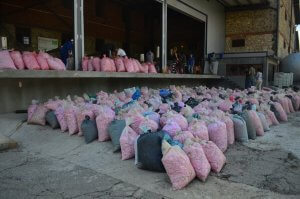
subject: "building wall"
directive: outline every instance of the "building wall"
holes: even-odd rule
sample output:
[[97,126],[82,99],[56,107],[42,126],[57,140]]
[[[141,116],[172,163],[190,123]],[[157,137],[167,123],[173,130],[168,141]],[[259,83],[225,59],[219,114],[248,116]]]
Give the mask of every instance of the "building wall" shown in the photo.
[[[221,4],[216,0],[212,0],[208,1],[204,0],[181,0],[181,1],[194,8],[204,13],[208,16],[207,31],[207,52],[209,53],[213,52],[217,53],[221,53],[224,52],[225,38],[225,14],[223,5]],[[168,0],[171,1],[177,1],[175,0]]]
[[291,0],[280,0],[279,17],[279,41],[278,46],[279,44],[278,53],[278,57],[283,58],[294,51],[295,45],[294,47],[295,41],[295,23],[294,10],[293,1]]
[[[275,51],[276,49],[275,41],[276,41],[277,16],[276,5],[276,0],[271,0],[271,7],[273,8],[253,10],[236,11],[226,12],[226,41],[225,52],[229,53],[236,52],[248,52],[271,51]],[[232,41],[238,39],[245,39],[245,46],[241,47],[232,47]]]

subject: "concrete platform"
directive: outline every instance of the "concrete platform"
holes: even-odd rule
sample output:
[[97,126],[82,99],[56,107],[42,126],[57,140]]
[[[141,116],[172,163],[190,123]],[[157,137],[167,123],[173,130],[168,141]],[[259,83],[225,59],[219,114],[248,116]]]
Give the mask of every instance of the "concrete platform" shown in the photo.
[[110,72],[83,71],[41,71],[18,70],[0,70],[0,78],[135,78],[158,79],[174,79],[172,78],[179,79],[220,79],[222,76],[214,75],[206,75],[186,74],[170,74],[156,73],[158,74],[150,73],[146,74],[144,73]]
[[4,135],[8,136],[20,143],[19,149],[0,154],[0,198],[113,198],[187,198],[191,199],[208,198],[299,198],[300,162],[300,138],[299,134],[300,113],[296,113],[289,116],[289,121],[273,128],[264,136],[243,145],[237,143],[229,147],[226,153],[227,164],[219,175],[211,174],[205,183],[195,180],[183,190],[173,191],[167,175],[163,173],[158,173],[141,170],[136,168],[133,160],[124,161],[120,160],[120,153],[112,153],[112,144],[108,142],[100,143],[96,141],[90,144],[85,144],[83,138],[76,136],[70,136],[66,133],[62,133],[58,130],[53,130],[48,127],[29,125],[23,122],[27,115],[6,114],[0,116],[0,125]]

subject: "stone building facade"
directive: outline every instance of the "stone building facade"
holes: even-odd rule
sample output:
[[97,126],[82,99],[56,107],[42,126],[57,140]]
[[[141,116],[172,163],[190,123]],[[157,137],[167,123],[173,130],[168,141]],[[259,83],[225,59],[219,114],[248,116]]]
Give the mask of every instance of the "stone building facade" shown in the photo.
[[261,52],[265,51],[276,56],[281,59],[294,51],[295,47],[295,24],[294,5],[293,0],[268,0],[268,6],[263,7],[263,8],[228,11],[226,13],[226,38],[225,53],[230,53]]

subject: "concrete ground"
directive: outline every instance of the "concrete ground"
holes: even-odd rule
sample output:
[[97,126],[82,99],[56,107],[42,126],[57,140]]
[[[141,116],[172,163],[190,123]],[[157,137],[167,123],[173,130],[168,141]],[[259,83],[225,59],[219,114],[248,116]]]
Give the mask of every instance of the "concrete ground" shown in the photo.
[[47,127],[28,125],[24,122],[26,115],[18,114],[10,114],[0,115],[0,133],[17,141],[20,145],[17,149],[0,152],[0,198],[6,199],[25,198],[153,198],[264,198],[300,198],[300,113],[295,113],[289,116],[289,122],[273,127],[266,135],[244,145],[237,143],[230,147],[226,152],[227,164],[219,174],[211,174],[205,183],[195,180],[184,189],[179,191],[173,191],[167,175],[163,173],[157,173],[141,170],[136,168],[133,160],[124,161],[120,160],[120,153],[112,153],[112,146],[110,142],[100,143],[96,141],[90,144],[85,144],[82,138],[62,133],[58,130],[53,130]]

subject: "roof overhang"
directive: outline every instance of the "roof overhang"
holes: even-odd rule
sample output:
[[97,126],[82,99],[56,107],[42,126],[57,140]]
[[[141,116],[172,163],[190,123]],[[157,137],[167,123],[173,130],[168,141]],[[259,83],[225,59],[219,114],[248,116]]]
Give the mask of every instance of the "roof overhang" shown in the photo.
[[226,11],[237,11],[244,10],[263,9],[268,8],[270,7],[269,2],[268,0],[219,0],[219,2],[223,4],[225,8]]
[[294,0],[294,4],[295,16],[295,22],[296,24],[300,24],[300,5],[299,0]]

